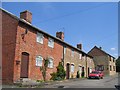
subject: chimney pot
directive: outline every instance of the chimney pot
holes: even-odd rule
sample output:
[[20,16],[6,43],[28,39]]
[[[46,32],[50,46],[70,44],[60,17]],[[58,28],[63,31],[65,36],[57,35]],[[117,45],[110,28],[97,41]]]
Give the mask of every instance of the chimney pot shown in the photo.
[[32,22],[32,13],[30,11],[26,10],[20,13],[20,18],[25,20],[30,23]]
[[64,41],[64,32],[56,32],[56,37]]

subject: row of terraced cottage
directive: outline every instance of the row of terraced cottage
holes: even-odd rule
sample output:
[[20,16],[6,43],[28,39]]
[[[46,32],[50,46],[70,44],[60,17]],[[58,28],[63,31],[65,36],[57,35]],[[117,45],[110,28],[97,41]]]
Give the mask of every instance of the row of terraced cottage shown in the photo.
[[[0,9],[0,11],[2,14],[2,82],[5,83],[13,83],[17,81],[21,78],[28,78],[34,80],[43,80],[42,74],[40,70],[40,66],[42,66],[44,58],[48,58],[49,61],[47,71],[47,79],[48,81],[51,77],[50,73],[56,72],[56,68],[61,61],[64,66],[64,68],[66,72],[66,79],[72,78],[70,77],[76,78],[77,72],[78,70],[80,73],[80,78],[83,71],[85,72],[85,77],[88,77],[89,73],[93,70],[98,69],[102,70],[107,74],[114,74],[115,72],[115,62],[114,57],[104,52],[99,48],[95,46],[88,54],[83,51],[82,50],[82,44],[77,44],[77,47],[73,47],[73,46],[65,42],[64,41],[64,33],[62,32],[57,32],[55,37],[35,27],[31,24],[32,18],[32,13],[26,10],[26,11],[20,13],[20,18],[19,18],[11,13],[3,9]],[[97,61],[96,60],[97,56],[99,57]]]

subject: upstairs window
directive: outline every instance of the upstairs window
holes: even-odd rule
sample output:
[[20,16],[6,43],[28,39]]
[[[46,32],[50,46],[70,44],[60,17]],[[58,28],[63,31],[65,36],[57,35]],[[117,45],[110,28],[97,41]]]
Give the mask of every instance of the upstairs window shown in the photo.
[[53,68],[53,59],[49,58],[48,66],[49,68]]
[[79,59],[82,59],[82,54],[79,54]]
[[115,62],[114,58],[113,61],[114,62]]
[[37,42],[43,44],[43,41],[44,37],[42,33],[37,32]]
[[66,46],[64,46],[64,54],[66,54]]
[[74,50],[72,48],[71,56],[74,57]]
[[43,58],[41,56],[37,56],[36,59],[36,66],[42,66],[42,64]]
[[50,38],[48,40],[48,46],[52,48],[54,48],[54,39]]

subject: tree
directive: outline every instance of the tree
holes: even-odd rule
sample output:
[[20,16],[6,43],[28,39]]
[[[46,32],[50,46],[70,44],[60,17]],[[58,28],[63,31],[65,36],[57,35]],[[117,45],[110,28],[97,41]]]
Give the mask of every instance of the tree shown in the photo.
[[44,65],[40,67],[40,72],[41,70],[44,81],[46,81],[46,73],[49,61],[48,59],[44,59],[43,62]]
[[59,62],[59,65],[55,68],[57,68],[57,72],[53,72],[51,75],[51,77],[52,75],[51,80],[55,80],[53,81],[58,80],[64,80],[66,75],[66,73],[63,66],[61,62]]

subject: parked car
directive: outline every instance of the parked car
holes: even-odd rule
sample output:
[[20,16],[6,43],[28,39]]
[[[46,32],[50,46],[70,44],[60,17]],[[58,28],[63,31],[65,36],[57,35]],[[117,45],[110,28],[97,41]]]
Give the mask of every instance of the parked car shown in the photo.
[[103,79],[103,75],[104,76],[102,71],[93,71],[89,74],[88,78],[91,79],[92,78]]

